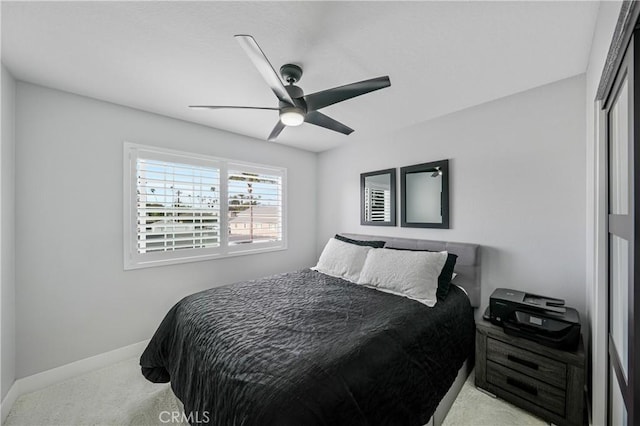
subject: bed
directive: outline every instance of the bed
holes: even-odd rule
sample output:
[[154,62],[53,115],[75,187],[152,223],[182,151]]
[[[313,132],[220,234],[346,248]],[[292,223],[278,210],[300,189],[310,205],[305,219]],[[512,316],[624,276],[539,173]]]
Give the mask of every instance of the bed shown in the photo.
[[195,424],[238,425],[410,425],[439,424],[466,375],[464,365],[473,352],[474,326],[472,307],[479,304],[479,252],[478,245],[345,234],[349,237],[364,240],[385,240],[390,248],[445,250],[458,255],[455,284],[446,298],[430,308],[419,302],[333,277],[308,269],[206,290],[184,298],[168,312],[141,357],[142,374],[151,382],[170,382],[175,395],[183,402],[186,416]]

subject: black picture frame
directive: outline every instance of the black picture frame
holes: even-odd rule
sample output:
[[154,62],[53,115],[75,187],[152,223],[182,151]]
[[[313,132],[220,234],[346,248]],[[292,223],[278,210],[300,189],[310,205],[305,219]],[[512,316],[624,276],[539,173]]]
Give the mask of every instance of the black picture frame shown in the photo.
[[[361,200],[360,224],[370,226],[396,226],[396,171],[395,167],[390,169],[387,169],[364,173],[360,174],[360,202]],[[386,221],[374,220],[367,220],[366,207],[367,194],[366,187],[366,182],[367,178],[372,177],[385,175],[389,174],[390,194],[389,200],[390,204],[389,208],[390,212],[389,216],[390,220]]]
[[[407,166],[400,169],[401,192],[401,227],[424,228],[433,228],[450,229],[449,182],[449,160],[438,161]],[[433,200],[433,202],[440,201],[441,222],[434,222],[410,221],[407,218],[408,204],[416,201],[412,199],[408,199],[407,188],[407,176],[414,173],[437,173],[441,174],[442,178],[441,190],[439,200]]]

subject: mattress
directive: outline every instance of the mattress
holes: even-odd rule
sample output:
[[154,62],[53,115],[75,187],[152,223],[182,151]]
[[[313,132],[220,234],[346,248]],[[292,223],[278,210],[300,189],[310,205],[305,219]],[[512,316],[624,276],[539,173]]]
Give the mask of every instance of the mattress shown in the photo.
[[186,297],[169,310],[140,359],[143,375],[152,382],[170,382],[175,395],[183,402],[186,416],[202,423],[218,425],[420,425],[426,423],[453,382],[465,359],[473,352],[474,320],[469,300],[462,290],[453,285],[446,299],[430,308],[416,301],[355,284],[308,269],[202,291]]

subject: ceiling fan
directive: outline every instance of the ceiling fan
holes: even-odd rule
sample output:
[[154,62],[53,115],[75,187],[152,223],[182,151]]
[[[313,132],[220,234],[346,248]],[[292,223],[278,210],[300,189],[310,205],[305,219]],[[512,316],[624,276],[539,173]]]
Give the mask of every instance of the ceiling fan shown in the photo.
[[351,134],[354,130],[318,111],[318,110],[333,104],[377,90],[390,86],[389,76],[375,78],[325,90],[305,96],[303,90],[294,84],[302,77],[302,69],[296,64],[285,64],[280,69],[280,74],[287,84],[285,86],[253,37],[249,35],[234,35],[251,60],[279,100],[279,107],[223,106],[201,105],[191,105],[190,108],[218,109],[244,109],[275,110],[279,111],[280,120],[276,124],[268,138],[269,142],[275,140],[286,126],[297,126],[305,122],[329,129],[347,135]]

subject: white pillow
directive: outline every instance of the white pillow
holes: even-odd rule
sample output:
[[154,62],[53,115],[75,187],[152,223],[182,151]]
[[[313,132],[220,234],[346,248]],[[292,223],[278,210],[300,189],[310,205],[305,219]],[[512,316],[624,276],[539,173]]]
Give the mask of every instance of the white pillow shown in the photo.
[[351,282],[357,283],[368,253],[373,248],[366,246],[361,246],[344,242],[331,238],[326,245],[320,257],[317,265],[310,269],[335,277],[342,278]]
[[372,249],[368,254],[358,282],[390,293],[399,294],[421,302],[433,308],[437,301],[437,295],[438,278],[447,258],[448,252],[405,251],[386,249]]

